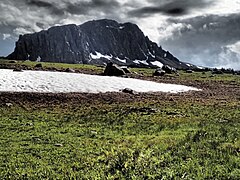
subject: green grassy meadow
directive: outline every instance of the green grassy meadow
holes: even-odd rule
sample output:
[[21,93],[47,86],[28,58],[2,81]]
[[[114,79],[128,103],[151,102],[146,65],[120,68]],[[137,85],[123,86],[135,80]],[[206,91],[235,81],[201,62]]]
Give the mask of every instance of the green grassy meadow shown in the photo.
[[[39,104],[33,105],[29,103],[24,104],[14,103],[10,105],[0,105],[0,179],[137,179],[227,179],[236,180],[240,178],[240,103],[238,99],[227,99],[223,102],[215,98],[202,101],[194,97],[190,99],[181,98],[172,100],[150,98],[137,101],[119,102],[106,102],[98,100],[93,103],[87,101],[83,103],[58,103],[48,106]],[[219,78],[226,84],[233,81],[238,84],[240,77],[231,75],[222,75],[211,77],[206,74],[207,78],[202,78],[202,73],[187,74],[181,71],[178,78],[217,82]],[[147,73],[151,70],[135,70],[141,72]],[[135,99],[134,95],[128,95]]]
[[68,68],[71,68],[75,70],[84,70],[92,72],[99,73],[103,71],[103,67],[91,65],[79,64],[68,64],[62,63],[44,62],[38,62],[26,60],[27,61],[13,61],[0,59],[0,65],[5,65],[9,67],[21,67],[26,68],[26,67],[30,69],[34,69],[34,67],[38,64],[42,64],[43,69],[47,69],[51,70],[51,68],[57,69],[60,70],[64,70]]

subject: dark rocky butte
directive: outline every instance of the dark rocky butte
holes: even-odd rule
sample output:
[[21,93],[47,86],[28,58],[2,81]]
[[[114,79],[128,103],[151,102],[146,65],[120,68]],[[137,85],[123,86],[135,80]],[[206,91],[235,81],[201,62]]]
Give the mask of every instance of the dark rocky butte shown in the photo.
[[15,51],[9,55],[6,59],[25,60],[48,62],[76,63],[87,64],[95,64],[104,65],[111,60],[114,64],[138,67],[154,67],[161,66],[161,64],[167,65],[179,69],[189,69],[189,66],[182,62],[181,62],[169,52],[164,50],[155,43],[150,41],[148,37],[144,35],[137,25],[130,23],[121,24],[112,20],[102,19],[104,20],[98,20],[90,21],[78,26],[73,24],[61,26],[51,27],[50,29],[31,34],[20,35],[19,39],[16,43]]

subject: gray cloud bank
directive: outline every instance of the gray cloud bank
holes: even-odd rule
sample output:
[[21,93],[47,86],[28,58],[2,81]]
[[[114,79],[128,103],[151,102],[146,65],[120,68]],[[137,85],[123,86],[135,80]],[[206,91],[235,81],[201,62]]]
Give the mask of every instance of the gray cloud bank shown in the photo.
[[180,0],[164,1],[152,0],[152,5],[143,7],[141,8],[130,11],[129,14],[130,15],[138,17],[147,16],[152,14],[163,13],[165,14],[174,16],[175,15],[182,15],[187,14],[189,10],[196,8],[205,8],[203,7],[210,5],[208,4],[213,2],[212,1],[202,0],[197,0],[199,1],[193,0]]
[[[60,25],[72,23],[80,24],[88,20],[103,18],[108,17],[108,18],[112,17],[113,19],[120,20],[118,17],[117,10],[119,13],[120,6],[119,2],[114,0],[57,0],[59,1],[51,0],[17,0],[19,1],[11,0],[1,0],[0,3],[0,56],[5,56],[11,52],[13,48],[14,44],[13,42],[17,40],[19,34],[24,34],[28,33],[37,32],[55,25]],[[10,44],[12,44],[10,48]]]
[[118,7],[119,7],[119,3],[117,1],[113,0],[101,0],[81,1],[64,1],[64,0],[56,2],[57,1],[53,1],[35,0],[26,0],[26,5],[34,6],[38,8],[47,8],[51,13],[51,14],[59,16],[59,15],[63,15],[66,13],[75,14],[79,15],[82,14],[86,14],[90,12],[90,11],[101,10],[99,11],[104,11],[105,13],[113,10]]
[[[145,34],[151,37],[159,37],[154,39],[160,39],[159,44],[174,54],[181,60],[204,66],[219,66],[232,67],[240,69],[240,28],[240,14],[233,14],[227,13],[224,15],[214,15],[208,14],[209,6],[221,0],[212,1],[212,0],[145,0],[134,0],[130,1],[110,0],[20,0],[0,0],[0,56],[9,54],[12,50],[19,34],[31,33],[46,29],[52,26],[73,23],[80,24],[88,20],[106,18],[113,19],[122,22],[126,22],[130,21],[134,23],[140,24],[143,31],[155,27],[157,34]],[[148,22],[148,17],[155,18],[153,23]],[[195,12],[201,12],[205,15],[194,15]]]
[[71,18],[76,20],[78,18],[78,22],[81,23],[87,19],[96,18],[101,18],[108,16],[112,16],[117,19],[117,16],[114,15],[116,11],[120,6],[119,2],[114,0],[92,0],[88,1],[70,0],[61,0],[57,1],[53,0],[17,0],[19,1],[11,0],[2,0],[0,3],[0,22],[1,34],[3,34],[4,29],[11,34],[21,34],[23,33],[40,31],[42,29],[58,24],[66,24]]
[[235,68],[240,69],[240,64],[239,59],[240,50],[238,46],[238,42],[240,42],[240,14],[233,14],[225,16],[212,15],[206,16],[200,16],[188,19],[181,20],[171,19],[168,21],[172,24],[179,24],[178,28],[175,29],[172,36],[168,38],[161,41],[164,47],[173,51],[180,59],[204,66],[208,66],[217,67],[222,66],[230,68]]

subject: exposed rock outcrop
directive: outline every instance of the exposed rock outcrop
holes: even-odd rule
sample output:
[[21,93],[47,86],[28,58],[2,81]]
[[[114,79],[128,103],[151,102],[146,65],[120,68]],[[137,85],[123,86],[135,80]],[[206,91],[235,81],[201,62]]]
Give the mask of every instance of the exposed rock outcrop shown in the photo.
[[185,63],[181,62],[169,52],[164,50],[155,43],[149,40],[149,38],[144,35],[137,25],[130,23],[126,23],[122,24],[112,20],[102,19],[104,20],[98,20],[90,21],[78,26],[73,24],[53,27],[47,30],[32,34],[20,35],[19,39],[16,43],[15,51],[7,57],[8,59],[21,60],[27,60],[43,62],[45,61],[54,62],[73,63],[94,64],[105,65],[110,61],[116,64],[121,65],[143,67],[160,67],[163,65],[167,65],[179,69],[185,69],[189,68]]

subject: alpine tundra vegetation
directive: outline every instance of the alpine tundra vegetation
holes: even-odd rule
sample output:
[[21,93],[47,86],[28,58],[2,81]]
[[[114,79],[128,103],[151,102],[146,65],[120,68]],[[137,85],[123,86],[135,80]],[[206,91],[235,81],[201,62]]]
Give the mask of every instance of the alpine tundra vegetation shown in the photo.
[[[209,71],[205,72],[190,72],[180,71],[176,74],[167,74],[163,76],[151,76],[155,69],[146,69],[130,68],[131,77],[165,83],[172,83],[188,85],[201,89],[201,91],[192,91],[181,93],[167,93],[159,92],[130,94],[121,92],[95,93],[36,93],[13,92],[0,92],[0,179],[236,179],[240,179],[240,115],[239,111],[240,107],[239,99],[240,95],[240,79],[238,75],[228,74],[213,74]],[[98,74],[104,70],[101,66],[42,63],[42,70],[54,69],[56,71],[65,71],[68,67],[78,72],[84,72],[90,74]],[[0,67],[21,67],[38,70],[37,62],[11,62],[3,60]]]

